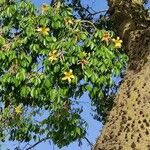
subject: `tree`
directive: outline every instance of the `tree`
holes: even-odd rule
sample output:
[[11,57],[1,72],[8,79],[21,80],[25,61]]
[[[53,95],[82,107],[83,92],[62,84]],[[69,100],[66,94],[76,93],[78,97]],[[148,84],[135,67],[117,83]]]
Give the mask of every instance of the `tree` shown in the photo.
[[[27,142],[34,139],[37,143],[33,146],[46,139],[51,139],[60,147],[64,146],[75,140],[80,140],[86,136],[86,124],[80,115],[83,109],[74,105],[79,103],[78,100],[85,91],[87,91],[97,109],[98,116],[104,123],[107,122],[100,138],[98,139],[94,149],[122,149],[139,148],[139,144],[144,149],[148,142],[149,133],[147,128],[144,130],[146,124],[148,129],[149,122],[146,118],[149,112],[143,112],[144,109],[149,107],[143,103],[148,103],[148,85],[144,83],[145,77],[148,83],[148,60],[147,56],[149,47],[149,28],[148,13],[143,6],[144,2],[138,1],[121,1],[119,0],[109,1],[109,13],[113,23],[110,21],[102,21],[106,17],[101,16],[100,21],[96,22],[92,20],[93,14],[89,13],[89,8],[84,8],[81,4],[80,0],[72,0],[71,2],[57,1],[52,1],[50,6],[44,3],[40,11],[29,1],[25,0],[21,1],[11,0],[0,0],[0,58],[0,82],[1,108],[0,137],[3,142],[6,138],[23,142]],[[120,89],[120,93],[116,96],[114,107],[113,101],[116,90],[115,82],[112,77],[120,76],[125,68],[129,55],[129,66]],[[139,115],[133,117],[133,110],[136,114],[140,113],[143,118],[142,121]],[[135,142],[135,136],[138,134],[143,135]],[[122,50],[122,40],[127,54]],[[137,124],[140,124],[142,131],[137,129]],[[131,132],[134,132],[131,139],[129,139]],[[37,116],[41,116],[41,120],[37,120]],[[141,145],[141,137],[144,144],[145,145]],[[114,32],[109,30],[114,28]],[[79,16],[74,15],[76,12]],[[131,126],[132,130],[128,127]],[[118,34],[118,37],[114,34]]]
[[150,92],[149,87],[149,74],[150,70],[149,63],[150,39],[150,24],[149,15],[146,9],[143,8],[144,1],[133,0],[131,1],[123,1],[115,0],[113,1],[109,1],[110,14],[115,24],[118,28],[118,32],[120,36],[123,40],[125,45],[125,49],[129,58],[129,63],[127,71],[120,88],[115,100],[115,105],[110,113],[109,118],[105,126],[101,135],[98,139],[94,148],[94,150],[119,150],[141,149],[146,150],[150,149],[150,134],[149,129],[150,125],[150,121],[149,114],[150,116],[149,97]]

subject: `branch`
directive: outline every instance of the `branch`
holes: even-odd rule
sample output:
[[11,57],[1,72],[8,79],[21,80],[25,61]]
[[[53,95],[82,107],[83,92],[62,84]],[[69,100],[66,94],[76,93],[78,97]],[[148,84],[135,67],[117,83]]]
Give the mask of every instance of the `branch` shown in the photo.
[[33,145],[27,148],[26,150],[29,150],[33,148],[42,142],[49,139],[49,137],[45,137],[47,138],[44,138],[39,141]]
[[82,5],[80,0],[72,0],[72,4],[70,4],[72,8],[73,7],[76,12],[78,12],[79,15],[82,19],[87,20],[91,20],[93,16],[94,16],[101,13],[107,12],[107,10],[104,10],[96,12],[96,11],[92,9],[92,7],[87,6],[89,5],[85,6]]
[[86,136],[84,139],[86,140],[91,147],[93,147],[93,145]]
[[79,22],[83,23],[87,23],[91,25],[95,30],[97,29],[95,25],[90,21],[86,20],[82,20]]
[[107,12],[107,10],[102,10],[97,12],[91,13],[90,14],[90,15],[94,15],[92,16],[102,13]]
[[55,0],[51,0],[50,6],[53,6],[55,2]]
[[[92,7],[88,7],[84,9],[89,13],[88,16],[92,15],[90,16],[92,16],[102,13],[107,12],[109,10],[105,10],[95,11]],[[89,11],[91,10],[89,10],[90,8],[93,12],[93,13]]]
[[38,68],[37,72],[39,72],[41,69],[43,73],[44,67],[43,65],[42,67]]
[[21,149],[24,150],[29,144],[29,146],[33,146],[32,145],[28,143]]

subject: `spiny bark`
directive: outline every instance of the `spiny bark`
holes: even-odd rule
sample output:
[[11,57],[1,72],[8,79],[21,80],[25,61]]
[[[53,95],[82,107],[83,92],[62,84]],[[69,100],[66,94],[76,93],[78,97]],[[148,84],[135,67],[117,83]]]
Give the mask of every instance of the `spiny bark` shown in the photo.
[[94,148],[94,150],[133,150],[131,149],[138,150],[150,150],[150,85],[150,61],[148,61],[137,74],[136,72],[129,70],[120,88],[120,90],[116,98],[116,104],[112,110],[109,119],[104,128],[102,132],[102,134],[98,139],[96,144]]
[[144,9],[142,0],[109,0],[110,14],[115,24],[118,29],[118,34],[122,37],[125,47],[126,52],[129,57],[129,66],[126,74],[123,80],[122,84],[118,93],[115,100],[115,104],[111,112],[108,120],[106,124],[103,129],[102,134],[98,138],[93,150],[150,150],[150,85],[150,30],[148,16],[147,12]]

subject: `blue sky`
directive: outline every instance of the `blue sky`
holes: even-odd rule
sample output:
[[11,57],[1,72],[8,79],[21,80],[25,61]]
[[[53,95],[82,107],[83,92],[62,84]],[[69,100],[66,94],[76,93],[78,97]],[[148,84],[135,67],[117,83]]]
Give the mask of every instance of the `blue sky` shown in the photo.
[[[100,129],[102,128],[102,124],[99,122],[93,119],[91,115],[91,111],[90,98],[89,98],[87,93],[85,93],[80,100],[85,102],[83,108],[84,106],[84,111],[82,115],[82,117],[86,120],[88,124],[88,128],[87,137],[88,138],[90,142],[94,144],[99,134]],[[107,0],[82,0],[82,2],[84,5],[88,4],[96,11],[105,10],[107,8],[106,1]],[[67,147],[62,148],[61,150],[90,150],[90,146],[88,144],[84,139],[83,141],[83,145],[80,147],[79,147],[77,142],[75,142],[71,144]],[[38,145],[38,146],[33,149],[35,150],[60,150],[58,147],[51,142],[52,143],[44,142]],[[18,143],[12,142],[5,142],[2,147],[1,150],[6,150],[6,148],[10,148],[10,150],[13,150],[13,147],[17,146]],[[43,3],[50,3],[51,0],[32,0],[35,5],[40,7]]]

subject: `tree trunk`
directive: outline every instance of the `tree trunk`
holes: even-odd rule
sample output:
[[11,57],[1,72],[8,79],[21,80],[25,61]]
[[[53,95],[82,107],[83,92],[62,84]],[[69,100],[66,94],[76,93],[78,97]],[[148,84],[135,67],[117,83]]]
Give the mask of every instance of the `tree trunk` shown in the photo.
[[129,57],[129,66],[118,93],[115,100],[115,104],[111,112],[107,122],[102,131],[102,134],[98,138],[94,147],[93,150],[150,150],[150,25],[147,12],[144,9],[142,0],[109,0],[108,2],[110,15],[112,18],[118,31],[119,36],[122,38],[124,43],[126,52]]

